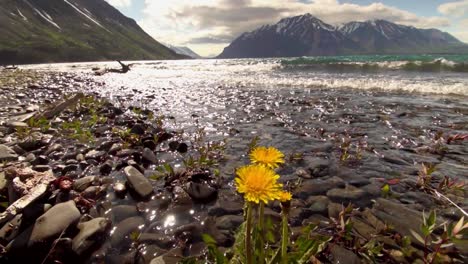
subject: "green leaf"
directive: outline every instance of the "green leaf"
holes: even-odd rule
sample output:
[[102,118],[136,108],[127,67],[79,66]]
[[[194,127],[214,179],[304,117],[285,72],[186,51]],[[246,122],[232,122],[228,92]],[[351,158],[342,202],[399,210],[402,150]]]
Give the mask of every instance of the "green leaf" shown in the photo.
[[414,230],[410,229],[410,233],[414,236],[414,238],[423,244],[425,244],[425,240],[416,232]]
[[203,240],[205,244],[210,245],[214,245],[212,244],[216,245],[216,240],[214,238],[207,234],[202,234],[202,240]]

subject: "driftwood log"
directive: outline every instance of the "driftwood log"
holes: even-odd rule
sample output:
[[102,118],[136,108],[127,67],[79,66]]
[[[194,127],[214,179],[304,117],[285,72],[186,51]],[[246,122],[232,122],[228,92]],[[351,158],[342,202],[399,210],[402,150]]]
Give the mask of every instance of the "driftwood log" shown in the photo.
[[4,212],[0,214],[0,225],[1,225],[10,220],[18,214],[22,212],[27,206],[41,197],[45,194],[50,183],[55,180],[55,177],[51,171],[41,172],[37,172],[29,168],[10,167],[4,172],[7,178],[12,181],[12,187],[17,192],[21,193],[23,196],[11,204]]
[[84,97],[84,93],[79,93],[57,105],[53,107],[53,108],[42,113],[37,114],[34,118],[37,119],[45,118],[49,120],[57,116],[63,111],[66,109],[75,105]]

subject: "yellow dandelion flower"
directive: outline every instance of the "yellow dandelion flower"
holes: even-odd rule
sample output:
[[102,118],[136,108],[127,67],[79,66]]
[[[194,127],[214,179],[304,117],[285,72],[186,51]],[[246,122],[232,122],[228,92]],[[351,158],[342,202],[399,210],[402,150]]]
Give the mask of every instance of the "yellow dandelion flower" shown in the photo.
[[258,165],[250,165],[239,168],[236,172],[237,176],[235,180],[237,191],[244,194],[244,198],[248,201],[253,202],[258,204],[261,201],[267,204],[269,200],[270,201],[278,199],[279,194],[278,190],[282,187],[282,184],[276,183],[280,176],[278,175],[272,170],[264,166]]
[[292,198],[292,194],[289,192],[285,191],[281,191],[279,192],[279,196],[278,200],[281,202],[287,202],[291,200]]
[[273,147],[266,147],[260,146],[262,147],[258,147],[254,148],[250,154],[250,158],[252,162],[251,163],[264,165],[270,168],[274,169],[278,167],[279,167],[279,165],[284,163],[284,154],[277,149]]

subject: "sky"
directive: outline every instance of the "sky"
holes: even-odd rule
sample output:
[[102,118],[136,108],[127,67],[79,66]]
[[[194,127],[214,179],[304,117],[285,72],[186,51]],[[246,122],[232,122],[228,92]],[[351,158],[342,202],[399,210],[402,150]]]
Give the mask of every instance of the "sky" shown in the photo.
[[170,44],[189,47],[200,55],[209,57],[217,55],[233,40],[244,32],[251,31],[265,24],[273,24],[285,17],[309,13],[321,19],[325,22],[336,26],[351,21],[363,21],[373,19],[383,19],[405,25],[409,25],[421,28],[437,28],[450,33],[459,39],[468,43],[468,0],[384,0],[380,1],[360,0],[105,0],[129,17],[134,18],[142,28],[158,41]]

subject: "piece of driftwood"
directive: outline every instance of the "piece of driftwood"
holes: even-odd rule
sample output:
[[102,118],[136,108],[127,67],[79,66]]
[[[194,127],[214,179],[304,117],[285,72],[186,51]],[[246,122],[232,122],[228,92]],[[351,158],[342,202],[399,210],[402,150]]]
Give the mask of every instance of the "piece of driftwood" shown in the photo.
[[51,119],[55,117],[61,113],[63,111],[69,107],[76,105],[79,101],[81,99],[84,97],[84,93],[78,93],[69,99],[65,100],[66,101],[60,103],[55,106],[50,110],[46,110],[46,111],[35,116],[36,119],[46,118],[47,119]]
[[100,76],[105,74],[109,72],[116,73],[121,73],[123,74],[128,72],[129,70],[130,72],[130,66],[131,68],[132,64],[125,64],[123,63],[119,60],[116,61],[121,65],[121,69],[98,69],[94,68],[93,70],[95,74],[96,75]]
[[13,188],[17,191],[23,194],[23,196],[10,205],[4,212],[0,214],[0,225],[1,225],[8,221],[23,211],[23,209],[46,193],[49,185],[55,178],[51,171],[41,172],[37,172],[29,168],[23,168],[11,167],[6,170],[6,174],[7,178],[12,179]]

